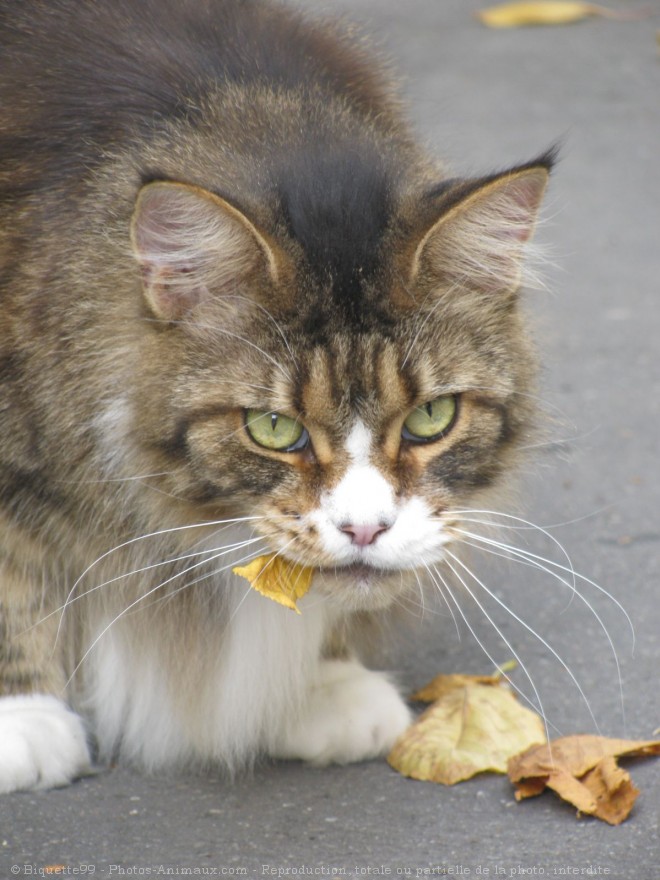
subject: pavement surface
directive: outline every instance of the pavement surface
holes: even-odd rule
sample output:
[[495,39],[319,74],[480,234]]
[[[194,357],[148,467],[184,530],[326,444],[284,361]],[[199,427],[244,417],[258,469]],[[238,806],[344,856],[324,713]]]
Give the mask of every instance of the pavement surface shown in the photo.
[[[347,11],[378,36],[403,73],[415,123],[432,148],[460,172],[486,172],[537,155],[559,139],[564,143],[539,238],[552,249],[547,292],[530,294],[528,304],[545,363],[543,397],[549,417],[547,444],[539,448],[525,478],[525,508],[530,521],[552,526],[551,534],[565,545],[576,568],[622,602],[634,624],[636,640],[633,656],[629,624],[616,605],[586,581],[578,584],[611,635],[621,669],[625,707],[622,718],[614,656],[597,618],[560,583],[513,564],[494,569],[487,557],[479,565],[507,602],[551,643],[580,681],[602,733],[648,739],[660,724],[660,362],[660,60],[656,43],[660,5],[651,19],[625,22],[594,18],[574,26],[492,31],[474,21],[475,0],[338,0],[322,8]],[[404,779],[382,761],[318,771],[296,763],[260,767],[252,776],[230,783],[215,777],[146,778],[126,768],[111,769],[64,790],[11,796],[0,801],[0,877],[36,876],[48,866],[64,866],[62,876],[327,876],[331,874],[409,876],[602,876],[648,880],[660,877],[660,760],[628,763],[641,794],[630,819],[617,828],[583,817],[549,793],[518,805],[506,778],[485,775],[451,788]],[[388,665],[399,670],[404,687],[417,687],[440,671],[489,672],[492,666],[464,626],[459,637],[451,620],[438,616],[407,637]],[[530,667],[550,722],[564,733],[595,731],[584,701],[556,658],[522,625],[496,605],[492,617]],[[498,662],[511,656],[491,626],[474,624],[481,639]],[[534,551],[563,559],[547,538],[518,533]]]

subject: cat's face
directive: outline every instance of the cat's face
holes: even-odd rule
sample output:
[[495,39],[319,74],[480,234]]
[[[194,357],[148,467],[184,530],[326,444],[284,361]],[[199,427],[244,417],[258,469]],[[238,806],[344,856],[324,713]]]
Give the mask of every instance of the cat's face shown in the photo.
[[533,362],[516,304],[520,246],[529,234],[546,175],[537,168],[488,183],[460,200],[423,232],[391,234],[391,256],[384,255],[379,270],[359,282],[350,304],[333,295],[331,279],[318,278],[224,201],[180,185],[154,184],[144,189],[134,219],[133,240],[143,271],[146,300],[155,316],[176,335],[177,373],[166,400],[153,395],[143,406],[159,408],[162,433],[186,449],[176,470],[176,495],[185,495],[211,518],[214,507],[254,517],[254,530],[266,538],[269,548],[318,571],[314,588],[353,609],[387,606],[428,567],[440,561],[463,509],[473,506],[504,472],[529,424]]

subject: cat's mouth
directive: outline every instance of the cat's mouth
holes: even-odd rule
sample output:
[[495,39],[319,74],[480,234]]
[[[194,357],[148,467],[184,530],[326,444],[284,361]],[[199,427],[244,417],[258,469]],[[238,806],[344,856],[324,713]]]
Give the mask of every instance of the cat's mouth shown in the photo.
[[361,562],[323,567],[318,570],[318,575],[314,582],[315,587],[327,592],[341,602],[357,608],[369,609],[388,606],[399,595],[407,590],[414,577],[412,570],[408,569],[379,567]]
[[357,581],[369,581],[379,577],[386,577],[395,573],[394,569],[379,568],[365,563],[353,563],[345,565],[325,566],[319,568],[320,572],[326,575],[334,575],[344,578],[351,578]]
[[391,605],[401,593],[408,588],[411,572],[402,569],[380,568],[364,563],[353,563],[343,565],[319,567],[313,583],[313,587],[346,608],[354,611],[383,609]]

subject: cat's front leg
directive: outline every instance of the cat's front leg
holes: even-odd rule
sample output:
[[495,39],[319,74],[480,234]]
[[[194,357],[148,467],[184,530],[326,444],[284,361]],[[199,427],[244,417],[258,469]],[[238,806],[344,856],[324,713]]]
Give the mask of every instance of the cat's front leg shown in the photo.
[[304,760],[316,765],[341,764],[370,759],[386,754],[410,722],[411,714],[397,690],[383,673],[368,670],[356,661],[334,660],[322,661],[316,678],[300,714],[286,725],[271,751],[272,757]]
[[0,794],[18,790],[57,787],[68,783],[89,771],[90,759],[83,722],[57,695],[64,691],[66,681],[61,654],[68,642],[64,634],[58,639],[58,615],[49,614],[51,607],[45,595],[41,576],[30,577],[25,571],[16,571],[5,556],[0,579]]
[[54,696],[41,694],[31,694],[0,698],[0,795],[15,791],[57,787],[65,785],[90,771],[90,760],[83,723],[65,704]]

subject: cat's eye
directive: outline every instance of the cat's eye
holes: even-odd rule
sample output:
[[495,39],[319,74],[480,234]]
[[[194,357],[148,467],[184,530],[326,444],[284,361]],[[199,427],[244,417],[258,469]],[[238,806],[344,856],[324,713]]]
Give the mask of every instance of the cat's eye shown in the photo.
[[453,425],[457,412],[457,401],[455,395],[444,395],[415,408],[407,417],[402,428],[402,437],[407,441],[420,443],[429,442],[439,439],[445,435]]
[[309,436],[307,431],[299,421],[279,413],[252,409],[247,409],[245,415],[245,427],[251,438],[259,445],[267,449],[282,452],[292,452],[300,450],[306,447],[309,441]]

